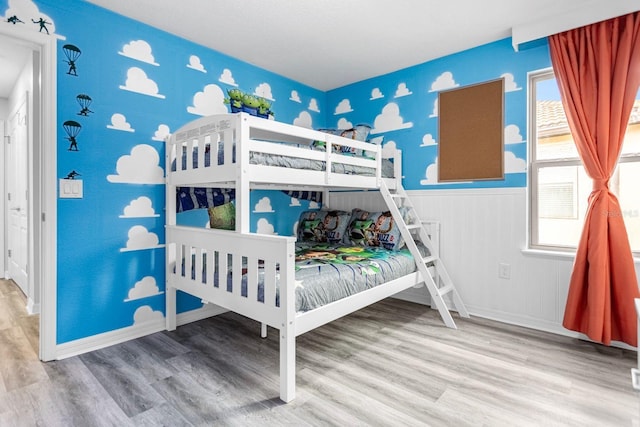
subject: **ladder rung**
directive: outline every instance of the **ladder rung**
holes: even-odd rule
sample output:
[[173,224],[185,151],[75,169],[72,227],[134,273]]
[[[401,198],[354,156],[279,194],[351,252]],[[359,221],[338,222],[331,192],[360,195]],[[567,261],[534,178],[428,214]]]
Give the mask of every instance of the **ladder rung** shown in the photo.
[[445,295],[453,290],[454,288],[452,284],[450,284],[438,289],[439,293],[441,296]]
[[437,256],[427,256],[422,258],[423,263],[426,264],[430,263],[436,260],[437,260]]
[[395,194],[390,194],[392,198],[401,198],[403,199],[409,197],[406,195],[401,194],[393,193]]
[[407,224],[407,229],[411,230],[415,229],[419,229],[423,227],[422,226],[421,224]]

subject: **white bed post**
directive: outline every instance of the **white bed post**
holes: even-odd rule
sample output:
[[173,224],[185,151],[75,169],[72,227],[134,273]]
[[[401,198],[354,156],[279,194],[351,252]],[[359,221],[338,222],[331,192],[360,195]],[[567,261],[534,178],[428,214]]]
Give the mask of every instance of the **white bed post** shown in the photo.
[[[175,145],[175,135],[170,135],[166,137],[165,146],[165,169],[167,178],[165,182],[166,207],[165,214],[165,242],[169,241],[166,235],[170,232],[167,226],[176,226],[176,186],[172,185],[170,179],[171,163],[176,154]],[[166,245],[165,250],[165,264],[166,268],[165,275],[165,313],[166,329],[172,331],[176,329],[176,318],[177,314],[176,297],[177,292],[175,287],[170,286],[169,281],[169,276],[173,273],[172,268],[176,268],[175,245]],[[178,159],[176,159],[176,169],[178,166]]]
[[165,296],[166,300],[166,329],[169,331],[174,331],[177,325],[176,320],[176,314],[177,310],[176,301],[176,288],[170,286],[166,288]]
[[249,164],[249,148],[250,128],[247,122],[247,114],[241,113],[237,116],[240,122],[238,128],[240,132],[236,134],[236,232],[250,233],[250,183],[247,172]]
[[261,323],[261,338],[267,338],[267,324],[265,323]]
[[295,251],[294,242],[290,241],[287,245],[287,257],[285,265],[280,265],[281,280],[280,297],[280,305],[282,312],[282,324],[279,332],[280,338],[280,345],[279,349],[280,361],[280,399],[287,403],[293,400],[295,396],[296,356],[296,349],[295,312],[295,287],[294,266],[294,255]]
[[394,168],[395,188],[400,188],[402,185],[403,176],[402,173],[402,154],[401,150],[397,149],[395,153],[394,158]]

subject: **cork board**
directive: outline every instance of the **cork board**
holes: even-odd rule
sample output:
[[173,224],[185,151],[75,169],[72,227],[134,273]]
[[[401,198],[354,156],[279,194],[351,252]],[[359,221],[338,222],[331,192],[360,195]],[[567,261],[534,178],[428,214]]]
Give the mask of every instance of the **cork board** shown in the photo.
[[439,109],[438,182],[451,182],[504,179],[504,79],[495,80],[440,92],[438,97]]

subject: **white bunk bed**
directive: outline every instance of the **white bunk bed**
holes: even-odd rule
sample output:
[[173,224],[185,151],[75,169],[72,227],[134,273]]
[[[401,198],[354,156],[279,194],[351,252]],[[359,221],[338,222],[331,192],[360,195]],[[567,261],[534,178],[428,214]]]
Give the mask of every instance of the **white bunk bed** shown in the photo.
[[[249,189],[258,188],[323,190],[326,205],[330,189],[369,189],[380,190],[395,218],[400,219],[401,215],[395,200],[408,200],[401,184],[401,162],[399,150],[394,153],[392,178],[384,178],[382,172],[383,158],[381,146],[240,113],[203,117],[184,126],[168,138],[166,149],[166,254],[166,321],[168,330],[176,329],[176,290],[182,291],[262,323],[262,335],[266,336],[266,325],[280,330],[280,398],[287,403],[295,398],[295,340],[297,336],[423,282],[427,287],[447,326],[456,328],[443,297],[448,293],[453,294],[451,303],[462,317],[469,316],[437,254],[423,257],[417,251],[415,240],[422,240],[428,248],[430,244],[427,231],[421,225],[401,223],[400,230],[416,260],[417,270],[401,277],[308,311],[296,312],[295,250],[296,238],[249,233]],[[176,225],[176,187],[235,187],[236,231],[188,227]],[[321,168],[314,170],[259,164],[255,158],[266,155],[303,159]],[[366,152],[367,156],[347,156],[340,153],[340,147]],[[312,151],[309,147],[315,140],[324,142],[324,149]],[[365,172],[358,175],[342,173],[345,167]],[[223,278],[230,280],[227,286],[222,286]],[[232,270],[246,274],[231,274]],[[209,151],[208,158],[201,154]],[[439,273],[432,277],[433,270]]]

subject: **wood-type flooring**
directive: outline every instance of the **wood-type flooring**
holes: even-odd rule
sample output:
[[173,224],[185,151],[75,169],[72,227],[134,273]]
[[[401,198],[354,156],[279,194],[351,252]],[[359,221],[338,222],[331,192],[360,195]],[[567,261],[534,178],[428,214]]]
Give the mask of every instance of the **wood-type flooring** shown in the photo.
[[297,338],[297,399],[285,405],[278,398],[278,338],[276,330],[269,329],[269,338],[260,339],[260,325],[231,312],[179,327],[176,332],[162,332],[79,356],[43,364],[37,358],[37,316],[27,316],[24,297],[11,281],[0,280],[0,426],[413,426],[640,426],[639,395],[631,387],[630,369],[637,363],[635,352],[477,318],[457,320],[458,330],[444,328],[437,312],[425,306],[394,299],[385,300]]

